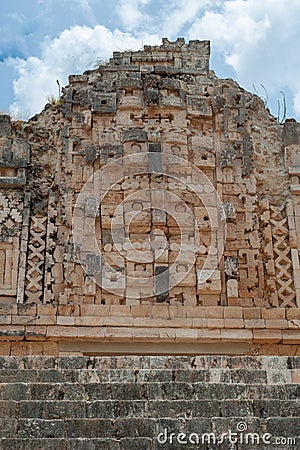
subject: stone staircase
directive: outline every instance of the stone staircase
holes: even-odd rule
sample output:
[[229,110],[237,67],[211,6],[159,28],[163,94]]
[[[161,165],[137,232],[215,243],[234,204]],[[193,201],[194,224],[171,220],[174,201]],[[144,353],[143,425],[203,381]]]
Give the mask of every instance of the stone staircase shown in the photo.
[[223,356],[169,357],[161,356],[72,357],[4,357],[0,358],[0,450],[100,450],[208,449],[300,449],[300,357],[235,357]]

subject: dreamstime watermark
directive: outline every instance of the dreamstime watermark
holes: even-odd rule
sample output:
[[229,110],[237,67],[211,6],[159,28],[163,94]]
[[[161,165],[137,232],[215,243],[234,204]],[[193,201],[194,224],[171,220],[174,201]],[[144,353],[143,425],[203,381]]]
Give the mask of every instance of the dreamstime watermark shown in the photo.
[[[163,294],[166,288],[164,270],[144,277],[140,273],[137,279],[131,272],[124,270],[125,262],[118,267],[109,263],[96,227],[96,219],[108,205],[106,200],[108,193],[118,199],[118,193],[123,191],[123,197],[118,202],[109,218],[110,246],[111,250],[125,261],[135,264],[159,263],[162,254],[170,249],[166,231],[169,227],[155,227],[155,220],[147,239],[143,242],[132,242],[130,228],[136,219],[146,223],[150,214],[154,212],[156,218],[162,216],[171,218],[180,234],[180,244],[173,244],[175,257],[171,264],[161,264],[168,269],[168,290],[180,284],[190,273],[198,256],[202,254],[204,262],[202,268],[197,274],[199,283],[203,283],[210,278],[216,269],[223,253],[225,240],[225,216],[222,203],[212,182],[200,169],[184,159],[174,155],[150,152],[131,154],[108,163],[93,174],[83,187],[77,198],[73,216],[73,241],[78,261],[92,280],[107,291],[119,295],[124,292],[125,287],[132,286],[130,297],[137,298]],[[204,220],[210,231],[210,243],[205,247],[201,241],[199,230],[199,220]],[[143,187],[137,182],[144,178],[148,178],[148,183],[144,181]],[[195,204],[198,212],[197,217]]]
[[249,432],[247,431],[248,427],[246,423],[242,421],[237,423],[235,431],[229,430],[220,434],[212,432],[208,433],[198,433],[170,432],[166,427],[157,437],[157,441],[159,444],[184,445],[200,445],[211,444],[215,445],[228,444],[229,449],[236,444],[242,444],[251,446],[255,445],[296,446],[296,438],[286,437],[281,436],[276,438],[269,433],[261,433]]

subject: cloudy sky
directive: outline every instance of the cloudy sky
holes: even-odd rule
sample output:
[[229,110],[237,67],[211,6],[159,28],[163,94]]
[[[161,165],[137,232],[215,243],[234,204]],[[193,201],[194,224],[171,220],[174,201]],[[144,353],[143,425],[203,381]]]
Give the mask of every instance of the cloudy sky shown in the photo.
[[294,117],[300,120],[300,0],[119,0],[0,0],[0,111],[9,112],[16,118],[28,118],[42,109],[49,95],[57,95],[57,78],[63,86],[67,84],[68,74],[80,73],[95,66],[97,60],[106,60],[114,50],[140,50],[144,44],[159,44],[162,36],[174,40],[178,37],[185,37],[186,41],[193,39],[210,39],[212,48],[211,67],[219,77],[236,79],[242,87],[264,97],[274,116],[283,119],[284,96],[287,104],[287,117]]

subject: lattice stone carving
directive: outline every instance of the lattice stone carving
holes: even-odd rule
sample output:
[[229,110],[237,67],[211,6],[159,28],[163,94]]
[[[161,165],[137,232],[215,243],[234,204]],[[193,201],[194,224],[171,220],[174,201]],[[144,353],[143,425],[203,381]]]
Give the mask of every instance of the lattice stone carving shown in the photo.
[[42,217],[40,216],[32,216],[31,220],[28,250],[26,279],[25,286],[25,293],[26,301],[38,303],[42,301],[44,269],[45,261],[46,234],[47,216]]
[[243,288],[239,289],[242,293],[244,291],[243,295],[248,296],[253,298],[255,302],[255,306],[263,306],[264,277],[263,276],[263,266],[260,253],[258,249],[240,249],[238,253],[239,259],[239,268],[240,280],[241,286],[245,286],[245,292]]
[[8,201],[6,197],[4,195],[0,194],[0,223],[4,221],[8,217],[10,210],[8,206]]
[[45,258],[45,268],[44,291],[44,302],[47,303],[54,301],[54,293],[52,289],[53,288],[54,278],[52,272],[55,263],[54,258],[54,254],[56,247],[56,242],[53,238],[53,236],[56,232],[57,228],[54,224],[57,213],[57,206],[55,196],[53,192],[50,192],[49,195],[48,207],[47,228],[46,243],[47,241],[47,250]]
[[270,206],[272,231],[273,241],[274,256],[276,276],[276,281],[278,293],[279,305],[281,307],[295,307],[295,291],[292,272],[291,252],[288,239],[289,235],[287,220],[285,216],[285,206],[279,207]]
[[22,222],[22,213],[23,205],[21,201],[15,195],[13,198],[5,196],[4,194],[0,193],[0,224],[4,224],[5,226],[9,228],[14,225]]

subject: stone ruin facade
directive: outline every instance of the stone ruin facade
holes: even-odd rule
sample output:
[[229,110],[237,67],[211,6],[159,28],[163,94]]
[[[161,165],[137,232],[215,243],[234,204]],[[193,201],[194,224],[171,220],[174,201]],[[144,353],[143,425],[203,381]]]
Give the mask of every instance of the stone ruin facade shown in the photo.
[[144,51],[115,53],[109,62],[83,74],[71,76],[61,98],[27,122],[14,122],[6,115],[0,116],[0,285],[2,354],[34,354],[101,353],[106,344],[112,343],[134,347],[135,343],[162,344],[186,344],[200,349],[208,343],[226,352],[226,342],[242,352],[294,354],[299,339],[300,273],[299,258],[300,240],[300,124],[292,120],[280,125],[269,113],[260,98],[245,91],[232,80],[220,80],[209,68],[210,45],[208,41],[171,42],[164,38],[162,46],[145,46]]
[[[6,450],[144,450],[192,448],[233,448],[233,443],[219,441],[222,432],[237,431],[239,439],[235,449],[298,448],[299,439],[300,323],[300,124],[291,119],[281,125],[271,116],[260,98],[247,92],[230,79],[220,80],[209,68],[210,45],[208,41],[163,40],[162,46],[145,46],[143,51],[115,53],[109,62],[81,75],[71,76],[61,98],[27,122],[13,121],[6,115],[0,115],[0,448]],[[256,435],[245,436],[247,429]]]
[[171,42],[164,38],[162,46],[145,46],[144,51],[115,53],[109,62],[83,74],[71,76],[61,98],[27,122],[13,121],[6,115],[0,116],[0,308],[1,354],[37,355],[98,354],[121,351],[186,353],[216,351],[221,353],[297,355],[300,333],[300,269],[299,264],[300,234],[300,124],[292,120],[280,124],[269,113],[260,98],[247,92],[230,79],[220,80],[209,68],[210,46],[209,41]]

